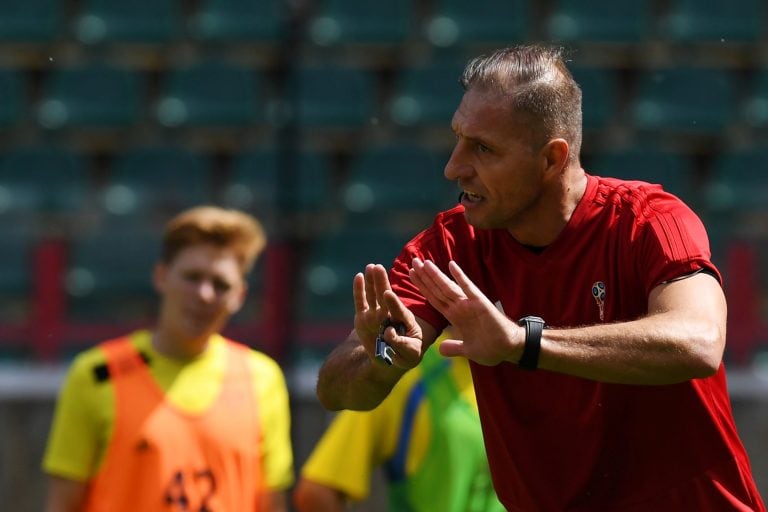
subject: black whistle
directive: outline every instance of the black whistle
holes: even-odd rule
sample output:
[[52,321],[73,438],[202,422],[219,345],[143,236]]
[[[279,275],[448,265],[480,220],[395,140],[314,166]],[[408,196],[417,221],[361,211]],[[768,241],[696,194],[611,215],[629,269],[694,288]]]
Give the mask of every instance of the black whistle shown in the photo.
[[375,355],[376,359],[385,363],[391,366],[393,363],[393,358],[395,354],[394,349],[386,343],[383,337],[386,328],[390,326],[394,327],[397,334],[401,336],[405,334],[406,331],[404,323],[394,321],[388,317],[381,324],[378,335],[375,342]]

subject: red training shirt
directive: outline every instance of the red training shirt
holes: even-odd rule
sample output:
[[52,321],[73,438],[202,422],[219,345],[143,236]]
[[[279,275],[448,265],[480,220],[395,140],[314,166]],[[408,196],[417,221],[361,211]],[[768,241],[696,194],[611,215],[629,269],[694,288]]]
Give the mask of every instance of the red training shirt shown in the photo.
[[[498,496],[509,511],[600,511],[709,512],[765,510],[752,478],[749,462],[733,421],[723,365],[715,376],[671,385],[654,386],[609,384],[542,370],[530,372],[508,362],[492,367],[471,363],[490,464]],[[415,314],[441,331],[448,321],[428,303],[407,276],[413,256],[431,260],[446,273],[449,260],[455,260],[473,282],[512,319],[538,314],[554,327],[569,327],[630,320],[646,315],[649,292],[660,283],[703,269],[722,279],[711,261],[707,236],[701,221],[685,204],[656,185],[589,176],[586,192],[565,228],[553,243],[538,254],[518,243],[506,230],[476,230],[466,222],[461,205],[438,215],[432,225],[407,244],[389,272],[394,291]]]

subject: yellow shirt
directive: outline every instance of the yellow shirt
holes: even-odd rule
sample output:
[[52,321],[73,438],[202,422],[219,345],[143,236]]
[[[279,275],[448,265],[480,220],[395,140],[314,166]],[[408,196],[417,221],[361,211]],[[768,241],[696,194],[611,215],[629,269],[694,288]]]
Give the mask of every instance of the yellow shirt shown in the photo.
[[[43,462],[43,468],[47,473],[78,481],[87,481],[95,475],[103,460],[112,432],[115,411],[114,392],[109,379],[99,383],[93,370],[105,363],[104,353],[97,346],[77,355],[70,368],[60,393]],[[254,379],[254,394],[257,398],[263,439],[263,468],[266,485],[273,490],[285,490],[293,484],[293,459],[290,434],[290,413],[288,393],[283,373],[277,363],[263,353],[251,351],[248,362]],[[226,351],[225,339],[217,335],[212,337],[205,352],[191,361],[176,361],[154,351],[149,331],[139,331],[131,335],[131,341],[137,349],[148,356],[150,372],[175,406],[191,413],[199,413],[211,405],[216,398],[223,381]]]
[[[369,496],[373,471],[393,456],[396,449],[408,397],[412,388],[421,378],[421,370],[418,366],[404,375],[385,400],[374,410],[365,412],[345,410],[337,414],[302,468],[301,473],[304,478],[340,490],[352,501],[361,501]],[[418,468],[429,442],[431,428],[427,401],[423,400],[419,405],[415,414],[411,440],[406,458],[406,474],[410,475]],[[464,358],[452,358],[451,372],[463,399],[477,407],[468,363]]]

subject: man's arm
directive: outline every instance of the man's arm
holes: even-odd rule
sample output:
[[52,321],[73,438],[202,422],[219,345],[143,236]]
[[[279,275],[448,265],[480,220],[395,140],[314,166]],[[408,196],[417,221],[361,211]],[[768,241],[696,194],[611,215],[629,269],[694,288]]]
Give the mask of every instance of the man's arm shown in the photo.
[[[351,409],[358,410],[369,410],[375,408],[388,394],[396,383],[405,372],[419,363],[424,352],[437,337],[437,331],[425,321],[416,318],[404,305],[391,289],[386,270],[382,265],[368,265],[364,274],[359,273],[354,277],[353,290],[355,309],[355,328],[346,340],[334,349],[322,365],[318,376],[317,395],[322,405],[329,410]],[[405,335],[398,335],[393,327],[388,327],[384,332],[384,338],[394,350],[393,364],[389,366],[375,359],[375,342],[381,323],[388,318],[405,326]]]
[[[647,316],[633,321],[573,328],[545,329],[542,337],[539,367],[558,372],[599,381],[632,384],[669,384],[712,375],[719,369],[725,345],[726,303],[720,284],[710,274],[698,273],[689,277],[659,285],[650,293]],[[524,347],[524,329],[498,311],[453,261],[448,265],[453,281],[431,262],[414,259],[411,278],[431,304],[442,313],[459,333],[460,340],[445,340],[439,349],[445,356],[464,356],[481,364],[494,365],[503,361],[518,362]]]
[[298,483],[293,493],[293,504],[298,512],[343,512],[346,508],[347,501],[345,495],[340,491],[331,487],[303,478]]
[[88,487],[87,483],[50,475],[48,483],[48,492],[46,501],[45,512],[80,512],[85,504],[85,500]]
[[286,512],[288,511],[286,491],[272,491],[270,492],[265,492],[262,498],[261,505],[258,512]]

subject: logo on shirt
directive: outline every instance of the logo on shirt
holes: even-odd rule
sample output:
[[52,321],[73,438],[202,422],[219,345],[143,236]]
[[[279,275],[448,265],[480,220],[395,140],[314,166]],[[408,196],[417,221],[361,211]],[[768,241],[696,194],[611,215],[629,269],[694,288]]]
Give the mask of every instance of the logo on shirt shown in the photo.
[[599,317],[602,322],[604,319],[604,307],[606,295],[606,287],[605,283],[601,281],[597,281],[592,285],[591,292],[595,300],[599,310]]

